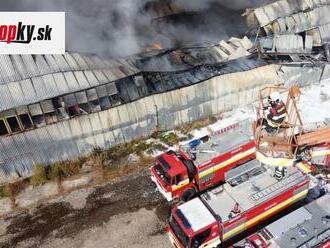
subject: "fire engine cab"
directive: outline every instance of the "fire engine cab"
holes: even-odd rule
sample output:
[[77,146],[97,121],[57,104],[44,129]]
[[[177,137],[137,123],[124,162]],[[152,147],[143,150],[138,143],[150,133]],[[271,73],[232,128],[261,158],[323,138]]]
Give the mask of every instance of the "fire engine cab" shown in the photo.
[[217,247],[225,241],[246,230],[289,206],[307,195],[309,186],[309,177],[303,172],[295,167],[288,167],[287,173],[281,180],[277,180],[274,176],[274,172],[273,168],[265,166],[255,159],[226,173],[226,183],[187,202],[172,209],[170,218],[169,231],[170,240],[175,247]]
[[244,124],[235,126],[232,131],[224,132],[214,132],[210,135],[206,135],[201,138],[192,140],[185,144],[180,146],[178,152],[170,151],[162,154],[156,158],[155,165],[150,168],[151,176],[152,181],[156,184],[158,189],[161,193],[168,201],[177,200],[181,200],[186,201],[192,198],[196,193],[216,185],[224,181],[224,173],[241,164],[247,161],[255,158],[255,143],[252,135],[251,122],[245,120]]

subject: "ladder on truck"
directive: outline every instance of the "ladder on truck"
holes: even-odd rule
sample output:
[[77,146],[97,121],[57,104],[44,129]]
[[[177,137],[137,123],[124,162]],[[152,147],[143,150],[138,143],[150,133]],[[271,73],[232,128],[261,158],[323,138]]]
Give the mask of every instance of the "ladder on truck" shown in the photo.
[[[300,91],[298,87],[291,87],[289,91],[284,87],[272,86],[263,88],[259,92],[259,104],[257,108],[257,120],[254,127],[254,133],[256,141],[256,147],[258,151],[263,153],[268,156],[276,157],[280,156],[283,157],[283,155],[288,158],[293,158],[297,150],[297,137],[299,137],[303,131],[303,126],[297,107],[297,101],[300,95]],[[265,101],[270,94],[276,91],[282,93],[286,112],[286,117],[283,123],[276,128],[274,132],[268,133],[262,128],[263,122],[267,116]]]

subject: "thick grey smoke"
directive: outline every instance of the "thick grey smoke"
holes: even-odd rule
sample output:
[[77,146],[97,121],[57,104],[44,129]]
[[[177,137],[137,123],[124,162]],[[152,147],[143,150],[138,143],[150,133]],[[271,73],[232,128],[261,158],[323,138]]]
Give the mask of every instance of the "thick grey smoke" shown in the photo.
[[[66,42],[67,50],[98,54],[104,56],[120,57],[142,52],[154,42],[160,43],[165,47],[170,47],[188,44],[194,42],[213,42],[236,34],[241,35],[245,30],[244,20],[240,15],[244,8],[266,2],[261,0],[139,0],[44,0],[0,0],[0,11],[66,11]],[[152,9],[145,8],[151,2],[175,2],[183,12],[178,15],[156,20]]]

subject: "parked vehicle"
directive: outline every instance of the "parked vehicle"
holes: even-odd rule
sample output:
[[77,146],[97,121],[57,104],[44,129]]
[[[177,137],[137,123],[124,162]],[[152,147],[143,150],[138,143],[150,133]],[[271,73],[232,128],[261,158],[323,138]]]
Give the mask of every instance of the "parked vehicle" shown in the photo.
[[305,206],[300,208],[265,227],[261,230],[245,239],[235,244],[232,248],[246,248],[250,247],[255,248],[271,248],[290,247],[294,248],[299,247],[310,247],[321,248],[330,247],[330,195],[327,194]]
[[156,184],[158,189],[161,193],[168,201],[177,200],[181,200],[186,201],[194,197],[197,193],[212,187],[224,181],[224,176],[226,172],[247,161],[255,158],[255,143],[252,136],[251,123],[248,119],[234,125],[223,130],[219,130],[198,139],[195,139],[184,145],[180,146],[178,151],[169,151],[162,154],[156,158],[155,165],[150,168],[151,176],[152,181]]
[[226,183],[187,202],[172,209],[168,231],[172,244],[176,247],[191,247],[195,248],[200,247],[217,247],[225,241],[246,230],[254,226],[286,208],[307,195],[309,187],[309,176],[296,167],[288,167],[286,174],[279,182],[274,176],[274,168],[265,166],[255,159],[226,173]]

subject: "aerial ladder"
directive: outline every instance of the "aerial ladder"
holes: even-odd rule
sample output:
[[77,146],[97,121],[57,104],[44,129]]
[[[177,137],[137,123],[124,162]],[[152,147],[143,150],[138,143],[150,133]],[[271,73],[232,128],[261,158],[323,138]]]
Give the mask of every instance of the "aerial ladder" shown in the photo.
[[[322,157],[323,159],[322,164],[330,168],[330,126],[323,123],[315,124],[314,128],[305,129],[300,116],[297,106],[297,101],[299,101],[301,93],[299,88],[295,85],[288,90],[287,88],[274,86],[275,87],[266,87],[260,90],[259,95],[259,104],[257,108],[257,119],[254,125],[254,134],[256,142],[257,159],[266,164],[273,166],[289,166],[294,164],[300,160],[308,160],[310,161]],[[283,122],[278,125],[272,132],[267,132],[263,126],[267,117],[267,97],[276,91],[280,93],[285,107],[286,116]]]

